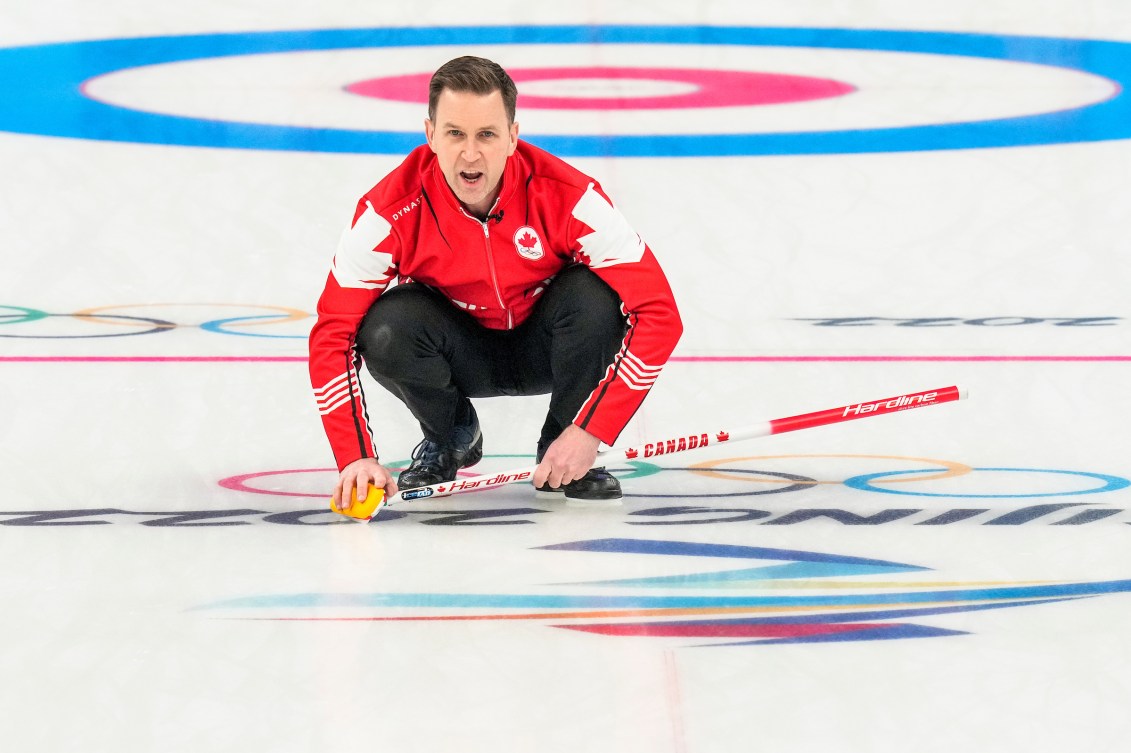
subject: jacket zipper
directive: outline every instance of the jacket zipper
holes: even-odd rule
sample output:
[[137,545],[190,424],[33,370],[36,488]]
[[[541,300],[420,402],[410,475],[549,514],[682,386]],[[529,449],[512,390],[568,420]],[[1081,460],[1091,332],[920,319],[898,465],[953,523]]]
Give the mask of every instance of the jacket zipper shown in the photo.
[[506,314],[506,327],[508,330],[513,329],[513,312],[505,305],[498,282],[490,241],[488,222],[482,222],[464,212],[465,216],[481,225],[485,240],[485,245],[487,261],[493,287],[498,302],[501,308]]

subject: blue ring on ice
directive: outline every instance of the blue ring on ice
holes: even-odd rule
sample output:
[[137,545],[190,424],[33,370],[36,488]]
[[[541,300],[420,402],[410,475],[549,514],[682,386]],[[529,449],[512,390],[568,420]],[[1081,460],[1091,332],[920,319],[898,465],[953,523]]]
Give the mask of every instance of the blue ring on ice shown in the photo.
[[1131,138],[1131,104],[1123,93],[1131,84],[1131,43],[1065,38],[896,30],[683,26],[613,26],[495,26],[337,29],[209,34],[81,41],[0,49],[0,131],[106,141],[182,146],[339,153],[403,154],[422,143],[421,132],[312,128],[205,119],[153,113],[106,104],[83,95],[83,84],[90,79],[137,67],[230,56],[368,48],[529,44],[663,44],[769,46],[934,54],[1045,65],[1097,75],[1119,87],[1112,97],[1090,105],[1032,115],[948,124],[815,132],[639,135],[541,135],[529,141],[564,157],[699,157],[902,152],[1045,145]]

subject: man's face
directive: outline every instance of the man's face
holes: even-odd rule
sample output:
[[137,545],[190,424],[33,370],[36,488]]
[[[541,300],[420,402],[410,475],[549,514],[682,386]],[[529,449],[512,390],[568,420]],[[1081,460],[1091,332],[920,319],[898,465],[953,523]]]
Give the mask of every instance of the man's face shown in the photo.
[[518,123],[509,123],[500,91],[486,95],[446,90],[441,92],[436,105],[434,121],[425,120],[426,138],[452,191],[471,213],[484,217],[491,209],[498,195],[506,160],[517,147]]

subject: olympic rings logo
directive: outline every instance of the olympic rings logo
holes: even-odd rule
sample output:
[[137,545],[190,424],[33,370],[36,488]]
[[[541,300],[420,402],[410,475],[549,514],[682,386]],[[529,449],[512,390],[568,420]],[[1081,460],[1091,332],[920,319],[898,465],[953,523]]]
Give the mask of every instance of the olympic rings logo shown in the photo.
[[[677,493],[643,491],[625,494],[626,499],[751,497],[799,492],[823,486],[839,486],[862,492],[942,499],[1024,499],[1103,494],[1131,487],[1131,480],[1118,476],[1087,471],[1016,467],[975,467],[956,461],[886,455],[814,454],[810,455],[771,455],[709,460],[688,467],[664,467],[632,460],[627,468],[613,469],[621,480],[641,479],[658,475],[684,472],[740,488],[730,491],[707,491],[681,490]],[[222,479],[219,485],[237,491],[285,497],[327,497],[326,491],[309,491],[295,487],[296,479],[303,476],[314,481],[312,474],[320,474],[319,488],[329,488],[337,471],[333,469],[290,469],[245,474]],[[738,466],[751,461],[770,466],[776,461],[816,460],[881,461],[934,466],[856,474],[833,480],[824,480],[792,472]],[[391,471],[407,465],[406,460],[390,464]],[[524,455],[486,455],[497,458],[531,457]],[[462,471],[467,476],[478,472]]]
[[[193,329],[221,335],[278,339],[306,339],[314,317],[313,313],[293,308],[273,305],[228,303],[148,303],[92,307],[69,313],[53,313],[29,307],[0,304],[0,338],[47,340],[117,338]],[[998,317],[978,319],[890,319],[897,326],[939,327],[959,324],[1000,327],[1039,324],[1058,326],[1114,326],[1121,322],[1119,317],[1075,318]],[[882,321],[878,316],[839,319],[794,319],[803,322],[814,322],[816,326],[871,326]],[[242,313],[237,316],[228,315],[237,311]]]
[[[262,332],[263,327],[294,323],[312,318],[312,314],[296,309],[272,305],[205,303],[165,303],[106,306],[89,308],[67,314],[60,314],[20,306],[0,305],[0,337],[8,338],[46,340],[105,338],[158,334],[178,329],[193,328],[216,334],[236,336],[284,339],[307,339],[308,332],[296,333]],[[216,317],[215,308],[242,310],[242,315]],[[200,309],[205,309],[207,318],[193,315]],[[173,318],[192,319],[191,323],[180,323]],[[76,322],[82,324],[79,332],[72,325]],[[10,331],[17,326],[21,330],[16,332]]]
[[[945,498],[1014,499],[1083,495],[1116,491],[1131,486],[1131,480],[1116,476],[1083,471],[1031,468],[976,467],[951,461],[876,455],[788,455],[784,456],[756,456],[719,461],[713,460],[695,465],[690,469],[715,478],[729,478],[716,468],[719,464],[754,460],[765,460],[799,458],[836,458],[898,460],[931,463],[943,468],[899,470],[856,475],[837,481],[824,481],[786,474],[734,469],[727,469],[733,473],[749,474],[741,479],[751,483],[776,483],[782,478],[789,478],[794,482],[791,486],[770,491],[760,491],[755,493],[770,493],[800,490],[814,485],[839,484],[855,490],[897,495]],[[1053,491],[1042,490],[1024,493],[971,493],[952,491],[925,491],[892,487],[896,484],[920,483],[967,476],[976,473],[984,474],[997,473],[1052,475],[1061,480],[1067,477],[1083,478],[1089,482],[1089,486]],[[744,496],[741,492],[727,496]],[[772,478],[760,478],[758,474]]]

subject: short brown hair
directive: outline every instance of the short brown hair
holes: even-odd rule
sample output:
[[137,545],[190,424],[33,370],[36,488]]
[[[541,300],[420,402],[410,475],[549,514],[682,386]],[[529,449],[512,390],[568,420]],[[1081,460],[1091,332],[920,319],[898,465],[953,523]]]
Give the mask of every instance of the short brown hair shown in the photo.
[[428,116],[430,121],[435,121],[435,111],[440,94],[445,89],[456,92],[468,92],[480,95],[488,95],[497,90],[501,93],[509,124],[513,123],[515,118],[517,91],[515,83],[501,66],[488,59],[472,56],[463,56],[447,62],[434,73],[430,81],[429,88]]

